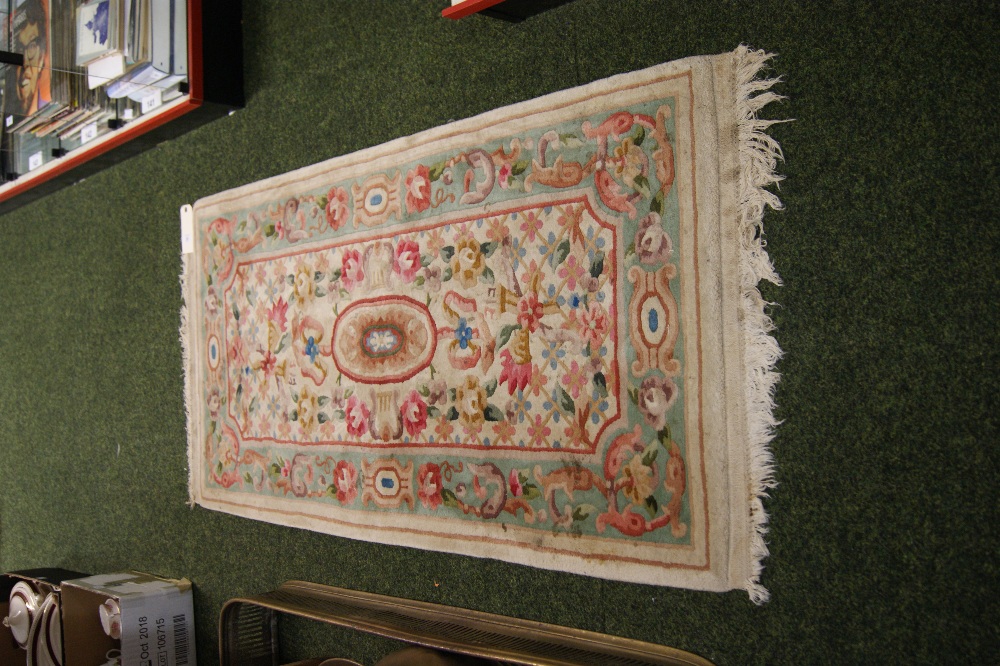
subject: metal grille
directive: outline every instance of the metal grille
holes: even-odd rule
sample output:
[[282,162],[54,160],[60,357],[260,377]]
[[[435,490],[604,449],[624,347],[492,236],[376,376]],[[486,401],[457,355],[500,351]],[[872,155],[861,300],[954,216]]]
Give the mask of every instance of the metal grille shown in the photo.
[[[221,624],[222,664],[261,666],[277,664],[277,638],[275,618],[265,621],[260,613],[250,613],[251,608],[287,613],[413,644],[515,664],[546,666],[635,666],[666,665],[711,666],[709,662],[695,655],[668,647],[590,632],[473,611],[301,582],[292,581],[271,592],[247,599],[231,600],[224,609]],[[255,660],[269,642],[274,661]],[[253,654],[245,650],[242,641],[255,646]]]

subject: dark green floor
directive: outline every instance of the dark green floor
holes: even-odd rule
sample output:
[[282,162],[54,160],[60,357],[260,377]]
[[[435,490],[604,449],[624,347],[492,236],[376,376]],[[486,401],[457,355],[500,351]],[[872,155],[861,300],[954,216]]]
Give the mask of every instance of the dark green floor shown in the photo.
[[[567,625],[686,648],[722,664],[905,663],[999,663],[998,548],[998,272],[997,92],[1000,34],[992,2],[924,2],[577,0],[515,26],[478,16],[452,23],[438,16],[447,0],[244,0],[246,108],[0,219],[0,570],[56,565],[95,573],[130,567],[195,581],[199,663],[217,662],[217,617],[224,601],[296,578]],[[742,42],[779,53],[773,65],[788,101],[767,111],[772,117],[797,119],[772,129],[785,151],[784,211],[766,214],[768,249],[786,285],[765,295],[782,303],[773,313],[785,355],[777,398],[783,423],[773,444],[780,483],[769,503],[771,553],[763,578],[774,599],[758,609],[741,592],[719,595],[601,581],[481,560],[350,541],[187,508],[185,438],[178,311],[180,307],[178,207],[207,195],[510,103],[680,57],[730,50]],[[384,646],[292,622],[288,657],[328,651],[375,657]]]

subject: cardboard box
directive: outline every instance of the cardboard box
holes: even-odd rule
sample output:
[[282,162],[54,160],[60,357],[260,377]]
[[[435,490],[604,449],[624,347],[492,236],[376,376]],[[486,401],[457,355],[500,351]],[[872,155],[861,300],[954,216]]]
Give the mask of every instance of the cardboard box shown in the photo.
[[[10,595],[14,585],[21,581],[27,582],[44,597],[50,593],[55,592],[61,596],[61,584],[66,580],[88,576],[87,574],[60,569],[36,569],[12,572],[0,576],[0,617],[8,617]],[[27,652],[18,646],[11,631],[6,627],[0,624],[0,664],[8,665],[25,664],[27,659]],[[63,636],[64,653],[65,651],[65,630]]]
[[[171,580],[137,572],[123,572],[76,579],[62,583],[64,641],[66,654],[65,666],[90,666],[105,663],[108,650],[120,650],[122,666],[196,666],[192,585],[187,579]],[[121,640],[113,640],[105,634],[101,625],[99,608],[107,599],[115,599],[121,610]]]

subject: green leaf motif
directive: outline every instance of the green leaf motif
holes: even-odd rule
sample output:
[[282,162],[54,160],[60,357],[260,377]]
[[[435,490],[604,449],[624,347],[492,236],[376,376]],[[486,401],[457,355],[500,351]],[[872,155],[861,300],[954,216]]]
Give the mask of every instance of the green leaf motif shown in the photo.
[[574,134],[567,134],[559,134],[560,141],[562,146],[568,149],[575,149],[584,146],[585,144],[581,139]]
[[659,506],[657,501],[654,496],[650,496],[646,498],[644,505],[651,519],[655,518],[659,510]]
[[634,404],[638,405],[639,403],[638,394],[638,390],[633,388],[628,391],[629,397]]
[[587,510],[588,508],[593,509],[594,507],[587,505],[581,505],[574,508],[572,516],[574,521],[579,522],[585,521],[591,514],[591,512]]
[[526,501],[532,501],[541,497],[542,497],[541,491],[537,485],[533,484],[523,484],[523,496]]
[[594,374],[593,382],[596,389],[601,398],[606,398],[608,395],[607,384],[605,376],[603,373],[599,372]]
[[597,251],[595,255],[590,267],[590,276],[598,279],[604,270],[604,265],[605,253],[602,251]]
[[289,420],[297,422],[298,420],[298,415],[299,417],[297,410],[293,410],[289,415]]
[[637,126],[635,131],[632,136],[632,141],[635,146],[640,146],[643,142],[646,136],[645,129],[641,126]]
[[278,345],[274,352],[276,354],[281,352],[285,347],[289,338],[289,334],[285,333],[280,340]]
[[489,267],[485,267],[479,279],[486,284],[495,284],[495,274]]
[[481,253],[488,258],[491,257],[499,245],[499,243],[495,241],[490,241],[488,242],[481,243],[480,248]]
[[317,198],[315,202],[317,206],[321,209],[325,209],[328,203],[328,198],[326,195],[322,195]]
[[451,267],[447,267],[442,275],[442,282],[447,282],[451,280],[453,276],[453,271]]
[[499,422],[504,420],[505,416],[504,412],[494,405],[489,404],[484,412],[485,420],[493,422]]
[[266,229],[264,231],[265,236],[270,238],[276,235],[276,229],[274,224],[271,224],[264,228]]
[[232,307],[233,314],[235,319],[239,322],[240,316],[240,311],[237,305],[234,303]]
[[512,164],[511,175],[517,176],[525,172],[528,168],[530,164],[528,160],[521,160]]
[[487,394],[487,397],[492,397],[496,391],[498,384],[497,379],[495,378],[483,386]]
[[575,402],[568,392],[559,387],[553,397],[558,400],[559,405],[561,409],[571,416],[575,415],[576,409]]
[[441,259],[445,262],[449,262],[454,255],[455,251],[455,247],[450,245],[441,248],[439,252]]
[[452,421],[458,420],[459,414],[455,406],[451,406],[448,412],[447,418]]
[[502,328],[497,338],[495,349],[498,351],[505,345],[506,345],[514,331],[518,330],[523,327],[519,324],[508,324]]
[[328,416],[323,412],[319,412],[317,415],[317,419],[320,424],[324,424],[330,420]]
[[442,497],[443,503],[447,506],[454,508],[459,508],[460,504],[454,492],[446,488],[447,489],[442,489]]
[[554,269],[563,263],[570,253],[571,247],[569,239],[564,239],[557,247],[554,253],[550,255],[549,260],[550,266]]
[[650,212],[654,212],[658,214],[662,215],[663,211],[664,201],[664,195],[661,189],[653,198],[650,203]]
[[446,167],[446,162],[440,162],[429,167],[429,177],[432,182],[436,181],[440,179]]
[[650,467],[654,464],[659,452],[658,446],[659,442],[655,441],[645,448],[643,452],[641,461],[644,466]]
[[650,196],[650,185],[648,179],[641,174],[634,176],[633,183],[634,189],[645,198]]
[[440,416],[441,412],[439,408],[434,406],[428,406],[427,411],[428,417],[432,418],[436,418]]

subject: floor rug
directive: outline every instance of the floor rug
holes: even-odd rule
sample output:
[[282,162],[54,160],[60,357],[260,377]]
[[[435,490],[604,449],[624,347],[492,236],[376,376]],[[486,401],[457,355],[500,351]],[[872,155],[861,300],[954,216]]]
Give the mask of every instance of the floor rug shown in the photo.
[[732,53],[677,61],[524,102],[202,199],[194,205],[191,244],[184,256],[182,334],[185,354],[191,502],[232,514],[351,538],[474,556],[618,580],[717,591],[745,588],[757,603],[768,598],[760,579],[766,517],[760,500],[773,481],[769,452],[777,349],[757,286],[762,278],[778,283],[759,234],[763,209],[781,206],[771,191],[780,150],[756,112],[777,97],[760,73],[770,56],[743,47]]

